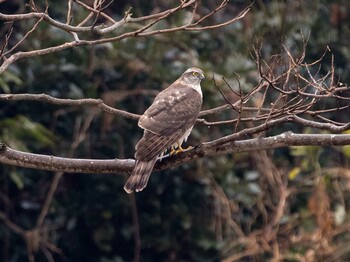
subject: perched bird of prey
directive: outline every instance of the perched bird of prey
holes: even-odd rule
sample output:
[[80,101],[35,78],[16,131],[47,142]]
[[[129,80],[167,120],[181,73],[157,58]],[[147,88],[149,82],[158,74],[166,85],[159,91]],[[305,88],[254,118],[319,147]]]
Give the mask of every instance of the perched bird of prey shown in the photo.
[[167,88],[158,94],[152,104],[141,117],[138,124],[144,131],[143,137],[137,144],[135,148],[135,156],[136,164],[130,176],[125,184],[124,189],[127,193],[142,191],[146,186],[158,156],[163,154],[168,149],[176,149],[179,151],[183,150],[181,146],[187,139],[195,123],[201,108],[202,102],[202,93],[200,84],[204,76],[202,69],[192,67],[185,71],[178,80],[177,80]]

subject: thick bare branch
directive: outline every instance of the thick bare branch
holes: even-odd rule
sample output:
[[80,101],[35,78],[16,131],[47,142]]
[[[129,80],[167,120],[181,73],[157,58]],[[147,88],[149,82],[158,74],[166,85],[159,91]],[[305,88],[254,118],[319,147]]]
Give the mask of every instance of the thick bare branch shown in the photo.
[[111,173],[126,174],[130,172],[134,165],[134,160],[130,159],[113,159],[109,160],[87,159],[79,159],[65,158],[53,156],[21,152],[8,147],[4,144],[0,144],[0,163],[22,167],[53,171],[73,173]]
[[[350,145],[350,135],[346,134],[295,134],[291,132],[287,132],[276,136],[236,141],[232,141],[231,137],[225,138],[225,143],[222,142],[223,138],[209,142],[201,144],[193,149],[177,155],[169,157],[164,157],[161,162],[157,163],[155,170],[161,170],[176,166],[205,157],[241,152],[274,149],[289,146],[329,146]],[[92,159],[80,159],[66,158],[22,152],[9,148],[4,144],[0,144],[0,163],[22,167],[29,168],[52,171],[57,171],[71,173],[102,173],[125,174],[129,174],[133,168],[135,161],[132,159],[112,159],[108,160]]]

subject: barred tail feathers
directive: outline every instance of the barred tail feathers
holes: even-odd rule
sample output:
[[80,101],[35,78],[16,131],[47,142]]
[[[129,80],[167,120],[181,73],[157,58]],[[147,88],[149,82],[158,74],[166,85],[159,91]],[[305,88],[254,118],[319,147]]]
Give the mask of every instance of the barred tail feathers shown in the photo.
[[137,161],[135,166],[130,176],[126,182],[124,186],[124,190],[128,193],[132,193],[134,191],[138,192],[143,190],[147,185],[150,176],[154,166],[157,159],[156,158],[149,161]]

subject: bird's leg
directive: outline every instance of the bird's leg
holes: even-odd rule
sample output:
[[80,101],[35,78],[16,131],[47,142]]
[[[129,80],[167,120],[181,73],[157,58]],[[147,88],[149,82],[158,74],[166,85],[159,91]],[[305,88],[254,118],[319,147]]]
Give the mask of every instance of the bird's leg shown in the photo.
[[172,147],[169,153],[169,156],[175,155],[177,150],[173,147]]
[[191,149],[193,149],[193,147],[192,146],[188,146],[188,147],[184,149],[179,143],[177,149],[173,148],[171,148],[171,150],[169,154],[170,156],[175,155],[179,153],[181,153],[185,151],[187,151]]

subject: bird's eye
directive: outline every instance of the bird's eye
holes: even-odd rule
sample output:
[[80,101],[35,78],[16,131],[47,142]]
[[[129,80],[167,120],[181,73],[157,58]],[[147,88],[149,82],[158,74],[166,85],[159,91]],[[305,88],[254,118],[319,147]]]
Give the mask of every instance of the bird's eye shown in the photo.
[[197,72],[193,72],[192,75],[197,77],[198,75],[199,77],[199,73]]

